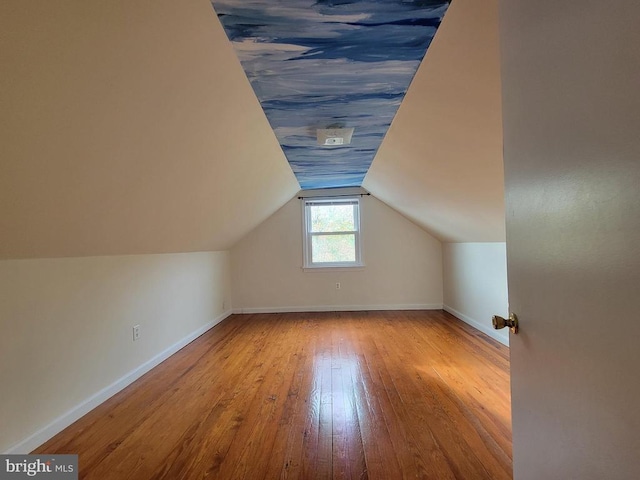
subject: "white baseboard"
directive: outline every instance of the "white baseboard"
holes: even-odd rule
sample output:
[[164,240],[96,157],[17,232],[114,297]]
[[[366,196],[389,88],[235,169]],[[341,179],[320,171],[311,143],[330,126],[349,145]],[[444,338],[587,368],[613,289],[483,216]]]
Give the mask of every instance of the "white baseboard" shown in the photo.
[[232,313],[236,314],[265,313],[286,313],[293,312],[297,313],[308,312],[354,311],[408,310],[439,310],[443,308],[443,304],[387,304],[385,305],[333,305],[311,306],[296,306],[274,307],[263,307],[235,308]]
[[99,391],[17,444],[9,448],[4,454],[25,454],[29,453],[96,407],[126,387],[191,342],[231,315],[232,311],[226,311],[213,320],[180,340],[116,381]]
[[508,331],[498,331],[472,318],[467,316],[444,304],[443,309],[449,313],[490,337],[507,346],[509,346],[509,342]]

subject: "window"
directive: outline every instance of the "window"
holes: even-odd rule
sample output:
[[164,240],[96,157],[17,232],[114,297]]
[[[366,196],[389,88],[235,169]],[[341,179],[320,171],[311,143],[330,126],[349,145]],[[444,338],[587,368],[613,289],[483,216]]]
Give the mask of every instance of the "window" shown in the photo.
[[304,268],[329,267],[347,267],[362,266],[360,246],[359,198],[309,198],[304,201]]

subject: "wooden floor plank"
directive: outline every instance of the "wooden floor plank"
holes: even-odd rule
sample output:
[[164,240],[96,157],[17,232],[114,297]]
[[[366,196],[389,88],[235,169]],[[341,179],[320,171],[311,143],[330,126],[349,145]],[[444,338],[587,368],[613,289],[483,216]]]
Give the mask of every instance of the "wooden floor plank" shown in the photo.
[[481,480],[485,479],[508,480],[512,478],[508,349],[442,311],[408,311],[400,312],[343,312],[233,315],[37,449],[34,453],[79,453],[80,479],[123,479],[362,479],[383,480],[408,478]]

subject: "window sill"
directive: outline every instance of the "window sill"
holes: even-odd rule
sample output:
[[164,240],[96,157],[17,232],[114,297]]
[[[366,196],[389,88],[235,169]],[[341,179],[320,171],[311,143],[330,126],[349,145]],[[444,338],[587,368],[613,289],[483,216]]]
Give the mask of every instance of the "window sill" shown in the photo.
[[346,266],[313,266],[301,267],[304,272],[312,272],[314,273],[344,271],[361,271],[365,269],[365,264],[358,264],[360,265]]

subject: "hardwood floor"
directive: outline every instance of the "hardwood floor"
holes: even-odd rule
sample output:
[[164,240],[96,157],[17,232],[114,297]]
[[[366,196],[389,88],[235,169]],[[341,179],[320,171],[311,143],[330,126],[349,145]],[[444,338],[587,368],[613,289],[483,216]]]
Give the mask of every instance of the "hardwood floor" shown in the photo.
[[442,311],[406,311],[233,315],[37,449],[34,453],[79,453],[80,479],[272,479],[285,478],[314,479],[343,478],[392,480],[405,478],[444,479],[511,479],[511,432],[508,349]]

